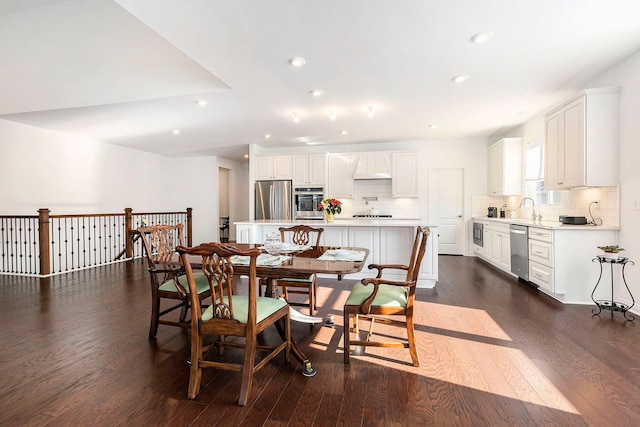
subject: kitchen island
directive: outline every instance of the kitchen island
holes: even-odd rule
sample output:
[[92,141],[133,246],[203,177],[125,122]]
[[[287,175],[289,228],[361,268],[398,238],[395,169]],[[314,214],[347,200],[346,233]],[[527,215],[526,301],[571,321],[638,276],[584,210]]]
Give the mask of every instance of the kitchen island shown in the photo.
[[[279,227],[289,227],[302,224],[314,227],[322,227],[324,231],[321,240],[321,245],[325,246],[348,247],[364,247],[370,250],[365,264],[407,264],[410,258],[417,226],[429,227],[431,231],[422,263],[417,286],[421,288],[430,288],[434,287],[438,277],[438,226],[425,224],[418,220],[398,219],[339,219],[332,223],[327,223],[323,221],[303,221],[263,220],[239,222],[234,223],[236,227],[236,238],[239,243],[263,244],[265,236],[275,233],[279,233]],[[385,276],[392,280],[406,280],[406,272],[400,270],[385,272]],[[375,270],[366,269],[359,273],[350,275],[349,279],[360,279],[368,277],[375,277]]]

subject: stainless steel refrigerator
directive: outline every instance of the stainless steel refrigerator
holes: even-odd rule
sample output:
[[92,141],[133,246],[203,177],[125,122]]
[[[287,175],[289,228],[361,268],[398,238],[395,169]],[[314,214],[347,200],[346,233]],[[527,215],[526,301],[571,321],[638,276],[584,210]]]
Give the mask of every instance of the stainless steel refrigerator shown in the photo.
[[257,181],[255,184],[255,220],[274,219],[291,221],[293,217],[292,180],[274,180],[272,181]]

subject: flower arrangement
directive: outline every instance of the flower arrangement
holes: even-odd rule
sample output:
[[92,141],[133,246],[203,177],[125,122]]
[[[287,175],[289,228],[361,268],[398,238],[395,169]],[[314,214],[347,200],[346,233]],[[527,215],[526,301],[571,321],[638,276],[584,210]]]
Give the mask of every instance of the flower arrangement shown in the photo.
[[330,214],[337,214],[341,213],[342,207],[342,202],[337,199],[333,198],[323,198],[318,205],[318,209]]

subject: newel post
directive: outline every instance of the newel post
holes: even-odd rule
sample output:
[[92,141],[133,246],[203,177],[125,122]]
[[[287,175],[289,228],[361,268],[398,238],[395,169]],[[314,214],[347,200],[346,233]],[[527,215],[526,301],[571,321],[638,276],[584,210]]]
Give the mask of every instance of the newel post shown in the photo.
[[125,208],[125,234],[126,238],[125,249],[126,257],[130,259],[133,257],[133,237],[132,230],[133,223],[132,212],[132,208]]
[[39,235],[39,251],[40,271],[40,275],[48,275],[51,273],[50,246],[50,220],[49,216],[50,210],[46,208],[42,208],[38,210],[39,214],[39,227],[38,231]]
[[192,241],[192,208],[187,208],[186,220],[187,224],[187,244],[188,248],[193,246]]

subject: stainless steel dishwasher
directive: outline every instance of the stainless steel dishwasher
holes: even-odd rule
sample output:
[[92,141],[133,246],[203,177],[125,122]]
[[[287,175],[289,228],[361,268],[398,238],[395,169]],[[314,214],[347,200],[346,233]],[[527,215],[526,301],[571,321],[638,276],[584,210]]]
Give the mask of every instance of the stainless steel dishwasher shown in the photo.
[[511,266],[511,272],[515,274],[520,278],[529,281],[528,242],[528,227],[526,226],[511,224],[510,229]]

